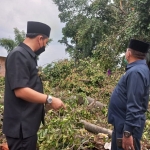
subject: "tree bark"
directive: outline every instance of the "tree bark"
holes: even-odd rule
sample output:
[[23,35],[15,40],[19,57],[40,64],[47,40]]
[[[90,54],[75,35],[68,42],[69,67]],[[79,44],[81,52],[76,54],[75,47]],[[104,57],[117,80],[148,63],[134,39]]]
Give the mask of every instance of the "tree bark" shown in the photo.
[[95,107],[97,108],[98,107],[101,109],[102,108],[106,106],[106,105],[98,101],[97,101],[94,99],[90,97],[87,97],[87,99],[89,103],[89,106],[91,104]]
[[95,133],[95,134],[102,133],[107,134],[111,139],[112,134],[112,130],[101,127],[90,123],[84,120],[79,121],[84,124],[85,129],[90,132]]

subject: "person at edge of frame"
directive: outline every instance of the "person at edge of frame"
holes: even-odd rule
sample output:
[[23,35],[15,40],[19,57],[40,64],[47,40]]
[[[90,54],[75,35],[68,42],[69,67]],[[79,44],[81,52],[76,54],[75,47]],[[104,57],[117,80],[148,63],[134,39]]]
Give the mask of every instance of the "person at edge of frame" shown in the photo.
[[[142,136],[146,118],[145,117],[145,113],[147,109],[148,105],[149,96],[150,78],[150,72],[145,59],[149,48],[149,44],[139,40],[131,39],[128,47],[125,54],[125,57],[128,62],[128,64],[126,68],[126,72],[124,74],[120,79],[111,96],[109,104],[108,113],[108,123],[113,124],[114,128],[112,135],[111,150],[140,150],[141,148],[140,141]],[[121,146],[119,148],[119,142],[121,142]]]
[[44,105],[49,104],[52,109],[57,110],[61,108],[65,108],[64,103],[58,98],[54,97],[50,95],[43,94],[43,86],[40,78],[38,75],[37,56],[41,54],[41,53],[45,51],[45,47],[48,41],[51,29],[48,25],[40,22],[28,21],[27,26],[27,32],[25,40],[21,43],[8,54],[6,61],[5,89],[4,100],[4,112],[3,129],[3,133],[5,134],[9,149],[10,150],[36,150],[37,140],[37,132],[39,128],[41,121],[44,125],[44,114],[45,116]]

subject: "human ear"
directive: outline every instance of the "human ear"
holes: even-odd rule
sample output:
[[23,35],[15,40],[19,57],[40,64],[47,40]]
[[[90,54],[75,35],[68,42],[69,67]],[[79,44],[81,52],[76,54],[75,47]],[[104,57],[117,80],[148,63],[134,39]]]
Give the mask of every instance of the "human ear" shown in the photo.
[[131,51],[128,51],[128,57],[132,55]]
[[129,51],[128,48],[125,54],[125,57],[127,61],[129,57]]
[[37,38],[39,41],[44,39],[43,38],[41,35],[40,35],[38,35]]

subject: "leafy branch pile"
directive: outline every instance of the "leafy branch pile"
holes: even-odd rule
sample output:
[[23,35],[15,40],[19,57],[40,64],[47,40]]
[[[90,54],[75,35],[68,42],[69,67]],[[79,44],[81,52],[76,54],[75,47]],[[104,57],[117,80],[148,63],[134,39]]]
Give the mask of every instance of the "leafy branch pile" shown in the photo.
[[[39,148],[40,150],[51,149],[62,149],[60,150],[81,149],[91,147],[91,148],[94,147],[90,141],[94,136],[86,131],[83,126],[80,122],[81,119],[96,119],[96,117],[92,118],[92,113],[88,110],[87,105],[85,105],[81,106],[77,105],[76,100],[69,99],[66,101],[67,107],[68,108],[64,111],[62,110],[58,112],[55,112],[51,110],[49,111],[48,112],[46,116],[46,126],[42,126],[38,133],[39,137]],[[98,109],[94,111],[92,112],[98,114]]]
[[[91,123],[108,129],[112,129],[112,126],[108,125],[107,120],[107,107],[109,102],[110,96],[121,75],[124,73],[124,69],[120,69],[112,70],[110,75],[106,72],[101,69],[101,64],[93,59],[88,59],[84,60],[80,60],[78,66],[74,66],[72,61],[68,61],[66,60],[58,62],[48,68],[47,67],[42,70],[41,76],[43,76],[44,81],[45,93],[48,94],[50,93],[59,97],[64,101],[67,106],[67,110],[62,110],[59,112],[55,112],[51,110],[47,112],[46,117],[46,125],[41,127],[39,134],[39,143],[40,149],[51,149],[55,146],[55,149],[65,149],[63,150],[72,149],[76,150],[83,149],[104,149],[104,145],[106,141],[110,141],[110,139],[101,137],[104,140],[101,140],[101,144],[97,145],[98,141],[94,142],[96,135],[92,134],[86,131],[80,121],[85,120]],[[98,108],[88,105],[87,96],[93,97],[98,101],[107,105],[102,109]],[[147,120],[144,134],[143,135],[143,141],[147,144],[150,138],[149,134],[149,122],[150,116],[147,111]],[[45,74],[47,70],[48,74]]]
[[[45,84],[45,86],[54,88],[59,91],[59,90],[63,90],[68,91],[72,94],[83,93],[88,96],[90,96],[97,99],[101,99],[103,103],[107,103],[111,92],[119,79],[124,70],[125,69],[119,70],[116,69],[114,70],[110,68],[109,71],[111,72],[109,76],[108,71],[104,71],[101,68],[103,65],[100,60],[98,61],[93,58],[86,58],[88,59],[80,60],[76,66],[75,66],[73,61],[64,60],[57,63],[51,64],[44,68],[41,73],[41,76]],[[115,75],[114,72],[118,72]],[[48,92],[50,91],[46,91],[44,92]]]
[[3,114],[3,110],[4,106],[3,108],[4,94],[4,78],[2,77],[0,77],[0,142],[1,144],[4,140],[5,141],[4,137],[2,133],[2,126]]
[[[43,79],[44,89],[46,94],[51,94],[61,98],[67,106],[66,110],[61,110],[57,112],[47,109],[45,120],[45,126],[41,125],[40,129],[38,133],[38,143],[37,147],[41,150],[49,149],[51,150],[56,149],[67,150],[79,150],[84,149],[88,150],[97,149],[104,149],[104,144],[111,140],[105,135],[101,134],[99,135],[91,133],[85,130],[81,120],[85,120],[91,123],[109,129],[113,127],[107,124],[107,108],[110,96],[113,89],[117,83],[120,77],[124,73],[124,69],[116,69],[111,71],[111,74],[107,74],[107,71],[103,71],[101,68],[101,64],[93,59],[87,59],[85,60],[79,60],[78,66],[74,66],[74,62],[65,60],[52,64],[41,70],[41,76]],[[88,105],[87,96],[94,98],[98,101],[107,105],[102,109],[96,108],[92,105]],[[150,139],[150,135],[148,133],[150,132],[149,125],[150,115],[147,111],[147,119],[146,124],[145,131],[143,135],[143,142],[147,143]],[[4,90],[4,88],[4,78],[2,78],[0,83]],[[1,142],[6,140],[1,132]],[[3,111],[3,107],[1,104],[1,114]],[[1,93],[2,96],[4,91],[3,89]],[[0,126],[2,127],[2,122],[0,122]]]

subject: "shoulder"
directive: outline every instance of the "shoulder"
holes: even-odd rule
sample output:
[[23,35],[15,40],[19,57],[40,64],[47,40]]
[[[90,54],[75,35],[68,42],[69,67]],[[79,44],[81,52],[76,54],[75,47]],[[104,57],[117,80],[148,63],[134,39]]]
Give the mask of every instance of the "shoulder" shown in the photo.
[[145,64],[141,64],[139,65],[134,66],[128,70],[127,71],[125,75],[126,79],[129,80],[131,79],[133,82],[140,82],[140,79],[142,82],[143,80],[146,85],[149,84],[150,80],[150,72],[148,66]]
[[19,46],[16,47],[10,52],[8,56],[10,56],[16,54],[21,54],[26,55],[27,53],[27,52],[23,47]]
[[132,67],[128,70],[127,69],[127,74],[150,74],[150,72],[148,66],[145,64],[138,64],[140,65],[136,65]]
[[20,66],[24,64],[25,65],[29,65],[30,60],[30,56],[26,50],[19,46],[15,47],[8,55],[6,61],[6,66],[9,67],[7,66],[12,67],[13,65],[13,67],[17,65],[18,66]]
[[18,59],[19,58],[24,59],[28,59],[30,55],[28,53],[25,49],[19,46],[15,47],[8,55],[7,58],[8,60],[13,59]]

